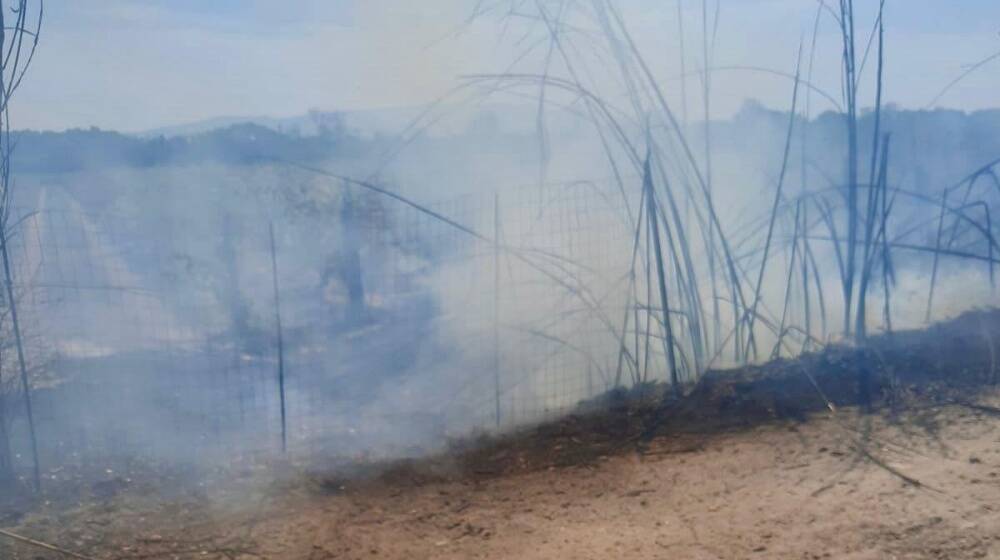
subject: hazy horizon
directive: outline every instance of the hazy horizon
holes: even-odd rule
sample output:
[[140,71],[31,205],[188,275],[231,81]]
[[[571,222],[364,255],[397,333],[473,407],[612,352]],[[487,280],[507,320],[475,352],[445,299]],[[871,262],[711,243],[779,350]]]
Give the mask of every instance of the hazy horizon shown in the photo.
[[[279,11],[264,2],[112,1],[86,5],[63,1],[48,2],[41,44],[31,73],[13,107],[15,128],[49,130],[96,127],[131,133],[228,117],[289,117],[315,109],[326,111],[390,110],[429,104],[457,85],[464,74],[503,72],[518,52],[517,39],[506,36],[506,7],[484,2],[495,9],[472,19],[477,2],[453,0],[418,7],[398,0],[379,0],[375,2],[303,0]],[[925,109],[951,81],[1000,49],[1000,6],[987,0],[974,0],[947,6],[924,0],[886,6],[886,100],[904,109]],[[713,53],[714,67],[754,66],[793,73],[800,40],[808,49],[818,3],[800,0],[755,0],[751,2],[721,4]],[[681,66],[677,2],[653,3],[644,0],[621,7],[637,42],[647,53],[659,52],[653,71],[675,85]],[[712,118],[724,118],[736,112],[749,97],[772,109],[788,107],[788,80],[757,72],[721,71],[713,73]],[[993,108],[1000,79],[996,60],[974,71],[932,105],[966,111]],[[829,92],[839,93],[837,30],[827,21],[819,27],[814,83]],[[701,5],[693,0],[681,0],[685,38],[684,70],[689,74],[701,68]],[[873,1],[859,6],[858,39],[867,39]],[[687,83],[687,105],[699,108],[697,75]],[[685,105],[676,86],[666,93],[677,106]]]

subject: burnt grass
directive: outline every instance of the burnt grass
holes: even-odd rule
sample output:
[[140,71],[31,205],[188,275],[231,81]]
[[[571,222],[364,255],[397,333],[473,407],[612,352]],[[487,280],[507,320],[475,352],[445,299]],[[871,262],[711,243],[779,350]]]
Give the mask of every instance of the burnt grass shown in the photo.
[[666,397],[669,386],[655,382],[626,391],[618,389],[581,403],[573,412],[559,419],[499,435],[480,435],[453,442],[447,451],[433,457],[354,465],[307,477],[324,493],[406,488],[429,483],[471,480],[593,464],[611,455],[647,452],[655,439],[657,453],[697,451],[712,436],[748,430],[765,424],[806,422],[811,415],[848,408],[898,419],[903,412],[924,407],[962,405],[990,415],[1000,415],[1000,409],[974,403],[977,395],[997,385],[1000,309],[974,310],[923,329],[891,332],[870,337],[864,347],[836,344],[790,359],[776,359],[761,365],[709,371],[680,398]]

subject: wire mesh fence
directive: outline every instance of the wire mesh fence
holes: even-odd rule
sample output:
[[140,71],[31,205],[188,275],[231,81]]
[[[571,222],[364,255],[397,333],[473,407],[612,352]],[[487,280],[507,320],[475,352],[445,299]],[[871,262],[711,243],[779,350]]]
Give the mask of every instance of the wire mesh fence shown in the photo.
[[[9,239],[17,308],[21,313],[40,467],[43,475],[68,467],[111,469],[134,460],[196,462],[290,455],[304,459],[420,453],[475,430],[503,429],[555,415],[622,383],[620,324],[628,283],[634,231],[628,200],[600,185],[580,183],[526,187],[441,201],[428,208],[466,227],[462,230],[418,210],[345,189],[328,211],[292,218],[259,211],[220,211],[209,219],[164,213],[134,216],[88,212],[67,203],[32,212],[15,211]],[[25,395],[17,380],[10,324],[4,316],[2,353],[3,416],[18,473],[26,477],[33,465]]]

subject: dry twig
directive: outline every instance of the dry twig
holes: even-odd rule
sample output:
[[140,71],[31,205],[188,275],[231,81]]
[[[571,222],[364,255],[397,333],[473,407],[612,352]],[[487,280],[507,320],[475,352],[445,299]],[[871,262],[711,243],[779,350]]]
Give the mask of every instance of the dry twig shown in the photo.
[[97,560],[96,558],[90,557],[61,548],[57,546],[19,535],[6,530],[0,529],[0,535],[5,536],[11,539],[28,545],[58,553],[68,557],[75,558],[79,560]]

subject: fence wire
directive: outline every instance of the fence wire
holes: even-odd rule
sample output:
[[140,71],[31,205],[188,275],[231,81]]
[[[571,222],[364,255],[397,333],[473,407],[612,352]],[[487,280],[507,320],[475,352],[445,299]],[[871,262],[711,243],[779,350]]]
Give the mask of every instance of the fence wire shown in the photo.
[[[478,430],[506,429],[562,413],[629,380],[621,374],[619,328],[629,286],[634,226],[629,210],[635,204],[605,186],[582,183],[524,187],[442,201],[429,207],[482,235],[480,239],[415,209],[346,189],[326,210],[291,217],[271,212],[221,210],[207,214],[87,212],[68,203],[30,212],[15,211],[9,240],[17,305],[22,320],[42,472],[47,476],[69,467],[113,469],[137,460],[181,462],[232,461],[288,454],[305,460],[421,453]],[[19,475],[33,468],[23,394],[19,386],[7,312],[0,331],[4,417]]]

